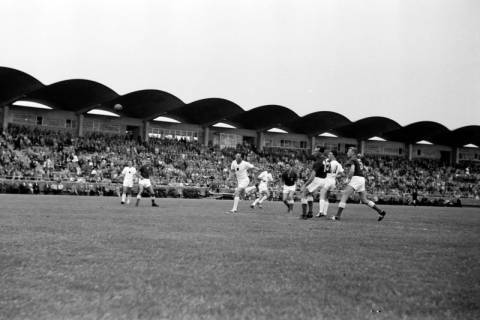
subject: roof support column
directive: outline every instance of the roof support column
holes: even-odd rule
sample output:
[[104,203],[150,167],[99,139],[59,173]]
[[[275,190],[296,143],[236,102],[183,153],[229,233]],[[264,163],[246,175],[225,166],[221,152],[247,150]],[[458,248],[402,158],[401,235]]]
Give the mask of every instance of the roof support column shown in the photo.
[[2,123],[2,127],[4,132],[6,132],[8,127],[9,112],[9,108],[8,106],[4,106],[3,108]]
[[413,144],[408,144],[408,159],[410,162],[413,158]]
[[453,158],[451,162],[455,164],[459,164],[460,154],[460,148],[458,147],[454,147],[452,151],[453,151],[452,154],[452,158]]
[[150,122],[146,120],[143,121],[142,132],[142,141],[147,142],[149,142],[150,123]]
[[310,144],[311,153],[313,153],[315,149],[316,145],[316,138],[315,136],[311,136],[309,140]]
[[257,150],[262,152],[265,144],[265,133],[262,131],[257,131]]
[[77,117],[77,137],[83,137],[84,121],[84,115],[82,114],[78,114]]
[[358,140],[359,151],[359,155],[360,154],[363,156],[365,152],[365,148],[366,144],[365,140]]
[[210,130],[208,126],[204,126],[206,127],[203,127],[203,144],[204,146],[208,146],[209,138],[210,134]]

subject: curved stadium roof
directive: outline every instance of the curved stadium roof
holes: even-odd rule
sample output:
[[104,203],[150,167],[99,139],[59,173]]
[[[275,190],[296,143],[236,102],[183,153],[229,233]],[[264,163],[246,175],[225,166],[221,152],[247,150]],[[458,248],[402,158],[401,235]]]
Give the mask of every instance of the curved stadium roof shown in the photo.
[[73,79],[58,82],[41,88],[25,95],[24,99],[42,103],[57,109],[78,112],[83,111],[87,111],[97,106],[103,102],[111,100],[119,96],[117,93],[104,85],[94,81],[81,79]]
[[284,128],[288,130],[293,131],[289,124],[293,121],[300,118],[295,112],[285,107],[277,105],[264,105],[266,106],[261,106],[228,118],[231,122],[238,123],[244,128],[256,130],[267,130],[273,128],[273,127]]
[[294,121],[290,124],[294,130],[294,131],[303,133],[309,135],[317,135],[329,131],[338,127],[350,124],[351,122],[349,119],[342,115],[335,112],[327,111],[319,111],[304,116]]
[[[10,104],[18,100],[28,100],[42,103],[57,109],[83,113],[97,108],[115,112],[123,116],[147,120],[151,120],[159,116],[165,116],[179,119],[184,122],[208,126],[218,122],[231,123],[240,128],[256,130],[266,130],[276,127],[292,132],[315,135],[325,132],[331,132],[341,136],[363,139],[379,136],[388,140],[412,143],[422,140],[427,140],[436,144],[462,146],[470,143],[480,146],[480,125],[467,126],[451,131],[439,123],[430,121],[421,121],[402,127],[392,119],[381,117],[370,117],[352,122],[343,115],[329,111],[319,111],[300,117],[291,109],[277,105],[265,105],[247,111],[233,102],[222,98],[211,98],[203,99],[186,104],[179,98],[167,92],[152,89],[135,91],[124,95],[119,95],[112,89],[100,83],[91,80],[79,79],[65,80],[46,86],[34,77],[24,72],[6,67],[0,67],[0,106]],[[118,103],[123,106],[123,110],[113,110],[113,106]]]
[[447,144],[451,141],[445,141],[444,139],[448,138],[450,134],[450,130],[444,126],[436,122],[428,121],[420,121],[422,122],[417,122],[387,133],[384,135],[388,140],[404,142],[410,143],[414,143],[421,140],[426,140],[433,143],[440,144]]
[[387,132],[390,132],[402,128],[398,123],[388,118],[382,117],[367,117],[341,127],[337,128],[333,130],[337,135],[347,137],[351,137],[359,139],[367,139],[374,136],[382,137],[383,138]]
[[472,126],[467,126],[459,128],[451,132],[452,145],[461,146],[468,144],[474,144],[478,146],[480,146],[480,126],[478,125],[470,125]]
[[18,70],[10,68],[4,67],[0,67],[0,105],[4,105],[10,103],[23,97],[24,94],[28,93],[41,88],[45,86],[40,82],[40,81],[28,74]]
[[[109,110],[124,116],[135,118],[139,118],[147,120],[151,120],[159,116],[164,115],[173,110],[181,107],[185,105],[183,101],[171,94],[163,91],[149,89],[151,90],[142,90],[136,91],[120,96],[118,96],[109,101],[103,102],[102,106]],[[122,105],[122,110],[113,110],[116,104]]]
[[210,125],[222,121],[228,121],[227,118],[235,116],[245,112],[242,108],[233,102],[222,98],[207,98],[187,104],[182,107],[175,109],[167,114],[183,119],[185,122],[203,125]]

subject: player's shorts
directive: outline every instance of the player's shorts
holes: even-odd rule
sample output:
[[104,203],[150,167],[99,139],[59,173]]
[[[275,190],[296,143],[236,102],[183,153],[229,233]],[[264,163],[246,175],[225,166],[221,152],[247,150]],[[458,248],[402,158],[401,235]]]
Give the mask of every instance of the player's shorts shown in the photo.
[[268,187],[266,183],[260,183],[258,187],[260,193],[268,193]]
[[283,187],[283,193],[288,193],[297,191],[296,190],[296,185],[289,186],[285,185]]
[[237,189],[243,189],[247,188],[250,182],[251,181],[247,178],[248,179],[239,180],[238,182]]
[[324,189],[326,189],[328,191],[334,190],[336,186],[336,179],[334,178],[326,178],[325,181]]
[[352,187],[356,192],[363,192],[366,190],[365,187],[365,178],[363,177],[357,176],[353,176],[350,181],[348,185]]
[[150,179],[140,179],[139,182],[139,186],[143,186],[144,188],[148,188],[152,186]]
[[132,182],[134,181],[124,181],[123,183],[123,187],[126,188],[133,188],[134,183]]
[[315,177],[313,180],[306,188],[307,189],[309,193],[311,193],[318,189],[323,187],[325,184],[325,180],[326,179],[322,178]]
[[249,194],[252,192],[257,190],[257,187],[255,186],[250,186],[246,188],[245,187],[245,191],[248,195]]

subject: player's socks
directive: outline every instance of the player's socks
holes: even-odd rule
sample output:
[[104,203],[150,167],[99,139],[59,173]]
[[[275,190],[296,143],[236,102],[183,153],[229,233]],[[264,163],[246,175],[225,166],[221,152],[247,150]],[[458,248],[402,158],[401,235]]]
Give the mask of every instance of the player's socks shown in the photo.
[[287,207],[288,210],[290,208],[288,200],[284,200],[283,202]]
[[237,209],[239,202],[240,198],[237,196],[235,197],[234,198],[234,202],[232,210],[235,211],[237,211]]
[[140,200],[141,199],[137,198],[135,206],[139,207],[138,206],[140,202]]
[[321,199],[319,201],[319,211],[317,215],[317,217],[319,217],[325,214],[324,213],[325,200]]
[[368,201],[367,205],[379,213],[379,214],[382,213],[382,210],[377,207],[373,201]]
[[328,212],[329,202],[328,200],[325,200],[324,208],[323,213],[325,215],[327,215]]
[[127,205],[131,204],[130,203],[131,198],[132,197],[128,196],[126,202]]
[[346,203],[342,202],[340,202],[338,207],[337,214],[334,216],[337,217],[339,219],[346,205]]
[[121,199],[121,203],[124,204],[126,199],[126,194],[124,193],[122,193]]
[[158,207],[158,204],[155,203],[155,198],[153,197],[151,198],[152,206],[153,207]]
[[312,216],[313,218],[313,198],[312,196],[308,196],[307,198],[308,210],[307,217],[311,218]]
[[302,209],[302,213],[301,218],[306,219],[307,215],[307,200],[306,198],[302,198],[301,201]]

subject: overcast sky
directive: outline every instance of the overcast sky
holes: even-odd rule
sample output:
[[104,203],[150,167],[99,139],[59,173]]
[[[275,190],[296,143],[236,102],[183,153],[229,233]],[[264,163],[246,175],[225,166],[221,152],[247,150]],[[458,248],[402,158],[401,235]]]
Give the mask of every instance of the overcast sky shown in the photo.
[[30,74],[46,84],[74,78],[95,80],[108,86],[120,94],[143,89],[160,89],[171,93],[188,103],[202,98],[219,97],[231,100],[247,110],[261,105],[276,104],[288,107],[301,116],[315,111],[328,110],[341,113],[353,121],[370,116],[387,116],[403,125],[422,120],[437,121],[452,129],[467,125],[480,125],[480,0],[247,0],[130,0],[28,0],[0,0],[0,36],[1,42],[0,65],[18,69]]

